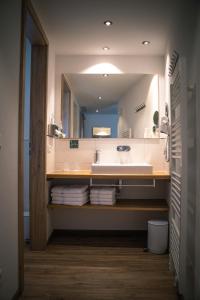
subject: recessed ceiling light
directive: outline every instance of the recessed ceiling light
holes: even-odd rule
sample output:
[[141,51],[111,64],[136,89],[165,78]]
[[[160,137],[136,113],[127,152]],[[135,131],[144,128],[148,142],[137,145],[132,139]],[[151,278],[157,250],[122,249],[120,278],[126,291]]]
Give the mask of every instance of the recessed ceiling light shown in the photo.
[[100,112],[98,111],[100,110],[96,109],[96,113]]
[[103,74],[103,77],[108,77],[110,75],[108,74]]
[[100,100],[103,98],[100,96],[97,98]]
[[106,46],[102,48],[105,52],[106,51],[110,50],[110,48]]
[[108,20],[107,19],[104,23],[105,26],[110,26],[114,23],[112,21]]
[[142,44],[145,45],[149,45],[150,43],[150,41],[143,41]]

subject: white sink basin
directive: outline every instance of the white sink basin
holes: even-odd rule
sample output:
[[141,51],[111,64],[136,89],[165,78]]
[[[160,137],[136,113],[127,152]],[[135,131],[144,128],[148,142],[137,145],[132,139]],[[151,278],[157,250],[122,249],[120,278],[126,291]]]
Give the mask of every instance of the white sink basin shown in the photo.
[[147,163],[128,163],[124,164],[116,163],[93,163],[91,167],[91,169],[93,173],[102,174],[151,174],[153,170],[153,166]]

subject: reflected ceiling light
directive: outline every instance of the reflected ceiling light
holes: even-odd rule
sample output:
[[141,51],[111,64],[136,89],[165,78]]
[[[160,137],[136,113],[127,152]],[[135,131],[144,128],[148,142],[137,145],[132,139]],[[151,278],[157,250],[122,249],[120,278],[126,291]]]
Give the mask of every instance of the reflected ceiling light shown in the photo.
[[150,43],[150,41],[143,41],[142,44],[145,45],[149,45]]
[[106,46],[102,48],[105,52],[106,51],[110,50],[110,48]]
[[107,21],[104,21],[104,25],[109,27],[110,26],[114,23],[113,22],[109,20],[105,20]]
[[97,98],[100,100],[103,98],[100,96]]
[[108,77],[110,75],[108,74],[103,74],[103,77]]
[[119,74],[123,73],[119,68],[114,65],[110,63],[106,63],[104,62],[102,63],[98,63],[100,64],[93,65],[86,69],[81,72],[83,74]]
[[100,112],[98,111],[100,110],[96,109],[96,113]]

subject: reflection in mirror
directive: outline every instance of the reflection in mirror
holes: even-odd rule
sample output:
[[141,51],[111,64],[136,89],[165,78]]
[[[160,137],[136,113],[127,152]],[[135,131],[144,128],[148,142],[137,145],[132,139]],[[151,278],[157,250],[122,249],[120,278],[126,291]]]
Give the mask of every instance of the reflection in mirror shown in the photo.
[[104,138],[111,137],[111,128],[99,127],[93,127],[92,130],[92,136],[93,138],[97,138],[101,137]]
[[63,132],[65,135],[65,137],[69,138],[70,136],[70,118],[71,96],[71,92],[68,84],[66,79],[64,75],[62,75],[61,90],[61,119]]
[[79,120],[79,114],[78,105],[75,101],[73,104],[73,138],[79,138],[80,134],[79,129],[80,129]]
[[145,138],[152,138],[159,137],[158,132],[158,127],[155,131],[155,126],[153,118],[155,111],[159,111],[158,88],[158,75],[140,74],[110,74],[106,78],[101,74],[64,74],[73,95],[73,110],[71,118],[73,118],[73,129],[70,136],[84,138],[103,137],[103,134],[94,134],[94,128],[109,128],[109,133],[106,137],[117,138]]

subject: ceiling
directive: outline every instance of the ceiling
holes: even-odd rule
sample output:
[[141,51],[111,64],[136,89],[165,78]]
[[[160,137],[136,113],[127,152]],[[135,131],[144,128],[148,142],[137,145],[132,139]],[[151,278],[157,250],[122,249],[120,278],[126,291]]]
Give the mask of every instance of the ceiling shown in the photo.
[[[33,4],[49,37],[54,40],[56,49],[56,54],[65,55],[137,55],[165,55],[166,45],[169,38],[170,29],[175,19],[175,14],[178,3],[181,4],[181,0],[86,0],[61,0],[57,1],[53,0],[33,0]],[[113,20],[113,25],[107,28],[103,23],[106,19]],[[142,45],[142,40],[148,40],[152,43],[147,46]],[[110,50],[106,52],[101,48],[105,46],[110,47]]]
[[[65,74],[66,78],[69,83],[80,106],[87,108],[87,112],[94,112],[97,108],[101,110],[103,109],[103,112],[111,113],[115,108],[113,107],[107,107],[116,104],[120,97],[126,93],[132,86],[144,76],[151,76],[153,75],[123,74],[113,74],[105,77],[101,74]],[[100,101],[98,98],[100,95],[102,98]]]

